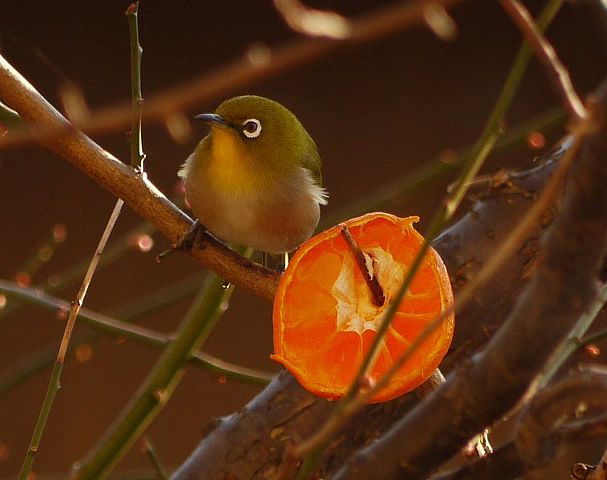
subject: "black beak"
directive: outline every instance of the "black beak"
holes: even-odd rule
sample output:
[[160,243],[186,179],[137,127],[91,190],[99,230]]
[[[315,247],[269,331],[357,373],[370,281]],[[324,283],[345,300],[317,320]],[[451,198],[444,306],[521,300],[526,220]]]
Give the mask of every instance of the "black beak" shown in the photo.
[[234,126],[228,121],[219,115],[212,113],[204,113],[195,116],[194,118],[210,124],[214,124],[225,127],[230,128],[234,128]]

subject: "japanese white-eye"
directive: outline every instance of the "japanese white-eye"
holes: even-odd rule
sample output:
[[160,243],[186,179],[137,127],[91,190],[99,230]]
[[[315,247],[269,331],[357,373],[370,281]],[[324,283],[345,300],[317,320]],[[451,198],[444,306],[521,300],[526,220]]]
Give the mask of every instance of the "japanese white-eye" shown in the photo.
[[210,133],[203,138],[181,168],[179,175],[184,181],[187,200],[195,216],[210,232],[222,240],[271,253],[281,253],[291,251],[310,236],[318,224],[321,204],[326,204],[327,194],[322,187],[321,160],[315,143],[296,116],[278,102],[259,96],[240,96],[224,101],[214,112],[195,116],[210,126]]

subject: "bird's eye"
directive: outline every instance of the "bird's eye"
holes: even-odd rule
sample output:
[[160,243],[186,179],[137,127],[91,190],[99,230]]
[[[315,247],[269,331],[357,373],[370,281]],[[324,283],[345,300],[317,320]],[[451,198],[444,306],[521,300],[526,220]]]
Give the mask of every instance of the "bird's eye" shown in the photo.
[[242,131],[244,135],[248,138],[258,138],[261,133],[262,129],[261,122],[256,119],[249,119],[244,121],[242,125],[243,127]]

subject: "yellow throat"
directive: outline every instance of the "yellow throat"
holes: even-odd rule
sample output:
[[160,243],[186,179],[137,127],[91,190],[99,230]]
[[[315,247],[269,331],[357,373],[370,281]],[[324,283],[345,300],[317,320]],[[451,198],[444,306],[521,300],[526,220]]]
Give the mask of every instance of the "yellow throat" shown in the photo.
[[208,169],[207,173],[209,181],[213,186],[220,191],[235,193],[250,193],[259,189],[264,182],[264,177],[256,166],[254,160],[247,150],[243,148],[239,140],[232,132],[221,127],[215,127],[210,138],[210,150],[208,158]]

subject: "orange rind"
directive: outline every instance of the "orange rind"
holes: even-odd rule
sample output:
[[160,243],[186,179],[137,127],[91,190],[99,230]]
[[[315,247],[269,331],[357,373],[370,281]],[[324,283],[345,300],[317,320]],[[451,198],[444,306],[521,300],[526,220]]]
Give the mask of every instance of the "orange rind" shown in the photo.
[[[300,246],[280,280],[274,302],[273,313],[274,352],[272,358],[287,368],[307,390],[325,398],[334,399],[341,397],[348,391],[375,336],[386,309],[399,290],[410,265],[423,244],[423,238],[413,227],[419,217],[400,218],[387,213],[371,213],[347,221],[312,237]],[[443,315],[443,319],[390,380],[370,401],[375,402],[387,401],[414,389],[426,380],[438,366],[448,350],[454,331],[454,317],[452,313],[444,315],[453,305],[453,296],[446,267],[435,250],[429,249],[390,325],[368,374],[369,385],[377,382],[412,344],[424,329]],[[345,225],[355,242],[365,255],[367,273],[363,270],[341,233]],[[375,276],[386,299],[380,306],[374,300],[364,274]]]

